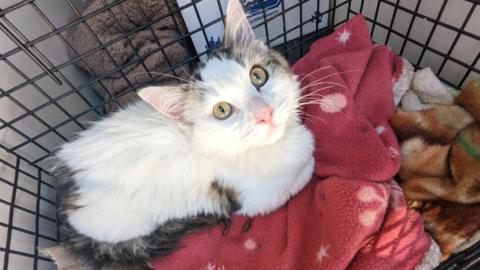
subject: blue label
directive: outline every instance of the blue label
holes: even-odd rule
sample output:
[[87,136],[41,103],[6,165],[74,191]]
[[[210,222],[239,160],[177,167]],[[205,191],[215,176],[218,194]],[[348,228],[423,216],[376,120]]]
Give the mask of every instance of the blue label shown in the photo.
[[[266,11],[268,9],[272,9],[278,7],[280,4],[281,0],[242,0],[243,4],[246,8],[247,13],[249,13],[249,15],[253,15],[263,10],[263,7]],[[262,4],[263,1],[263,6]]]

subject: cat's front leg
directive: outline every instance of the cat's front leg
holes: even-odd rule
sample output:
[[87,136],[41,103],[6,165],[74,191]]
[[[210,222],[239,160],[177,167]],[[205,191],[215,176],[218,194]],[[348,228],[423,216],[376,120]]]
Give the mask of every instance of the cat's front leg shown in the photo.
[[303,167],[302,166],[295,177],[293,173],[285,175],[281,177],[276,176],[268,179],[255,179],[251,181],[244,181],[239,190],[241,209],[236,213],[250,216],[261,215],[270,213],[285,204],[290,198],[292,196],[299,192],[308,182],[311,178],[314,166],[314,158],[310,157]]
[[313,173],[315,162],[314,158],[312,155],[306,164],[302,169],[295,179],[291,184],[289,190],[292,196],[299,192],[309,181],[311,178]]

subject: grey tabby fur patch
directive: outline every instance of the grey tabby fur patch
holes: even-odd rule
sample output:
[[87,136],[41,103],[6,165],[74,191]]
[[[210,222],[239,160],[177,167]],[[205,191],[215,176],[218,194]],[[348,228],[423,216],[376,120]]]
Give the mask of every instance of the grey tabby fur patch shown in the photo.
[[[257,60],[260,56],[260,61],[256,63],[257,65],[268,66],[274,71],[282,71],[289,74],[291,73],[288,62],[286,60],[280,53],[267,47],[262,43],[257,40],[247,43],[237,43],[233,46],[228,45],[228,43],[222,42],[221,46],[208,54],[208,59],[216,58],[221,59],[230,59],[235,61],[244,66],[245,66],[246,60],[255,58]],[[196,67],[193,76],[194,79],[198,81],[203,81],[200,75],[200,71],[205,63],[199,62]]]
[[213,181],[210,191],[210,196],[219,202],[223,209],[222,215],[206,214],[180,219],[172,219],[165,222],[149,235],[143,236],[113,244],[111,243],[100,242],[80,233],[74,229],[68,221],[68,214],[79,207],[76,203],[78,196],[76,187],[72,177],[74,174],[67,166],[58,166],[55,172],[57,180],[58,219],[59,225],[61,245],[80,258],[92,264],[95,269],[113,269],[121,266],[134,269],[148,268],[146,263],[149,259],[160,256],[165,256],[171,253],[179,246],[179,242],[185,234],[199,229],[205,227],[217,225],[222,222],[228,227],[230,214],[241,207],[236,200],[237,195],[232,189],[224,188],[220,185],[218,181]]

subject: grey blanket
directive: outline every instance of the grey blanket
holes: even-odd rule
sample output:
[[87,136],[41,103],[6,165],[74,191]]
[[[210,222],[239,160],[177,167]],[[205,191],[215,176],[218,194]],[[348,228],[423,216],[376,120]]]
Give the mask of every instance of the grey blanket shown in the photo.
[[[175,0],[126,0],[108,10],[99,13],[68,30],[65,37],[73,48],[72,57],[89,54],[76,63],[80,67],[96,77],[107,76],[97,83],[93,84],[93,88],[106,100],[128,91],[130,86],[136,87],[152,78],[149,74],[153,76],[168,72],[170,68],[183,63],[189,57],[183,42],[173,42],[186,32],[182,18],[178,12],[170,16],[164,16],[177,8]],[[83,17],[105,6],[120,1],[104,0],[91,0],[78,9]],[[133,91],[119,98],[116,102],[108,102],[105,107],[107,111],[112,111],[128,103],[133,99],[137,98]],[[177,82],[168,76],[163,76],[151,83],[162,84]],[[174,70],[177,76],[185,77],[187,69],[182,66]],[[162,17],[166,17],[139,31],[137,30],[147,23]],[[171,42],[175,43],[159,51],[153,53],[151,52]],[[90,52],[102,45],[104,48],[91,53]],[[126,33],[132,33],[126,37],[119,38]],[[115,73],[114,71],[122,66],[126,66]],[[80,17],[74,14],[74,20]],[[141,57],[143,61],[136,61]],[[175,75],[171,71],[168,75]]]

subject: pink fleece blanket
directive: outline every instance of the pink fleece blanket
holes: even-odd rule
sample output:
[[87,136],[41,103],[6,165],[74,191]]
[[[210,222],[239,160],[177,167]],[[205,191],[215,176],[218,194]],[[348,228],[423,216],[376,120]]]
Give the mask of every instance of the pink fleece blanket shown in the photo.
[[399,147],[395,136],[387,120],[394,112],[392,85],[401,73],[402,62],[384,46],[373,46],[363,16],[357,16],[339,28],[332,34],[315,42],[307,55],[294,65],[293,70],[298,74],[307,94],[315,95],[320,100],[305,107],[306,123],[316,136],[316,165],[312,181],[282,208],[266,216],[253,218],[249,227],[245,225],[247,221],[245,217],[234,215],[229,231],[224,235],[222,226],[196,233],[185,238],[180,249],[169,257],[159,259],[152,262],[155,269],[206,269],[210,270],[257,269],[412,269],[421,261],[430,244],[419,215],[407,209],[401,189],[392,179],[399,169],[400,163]]

